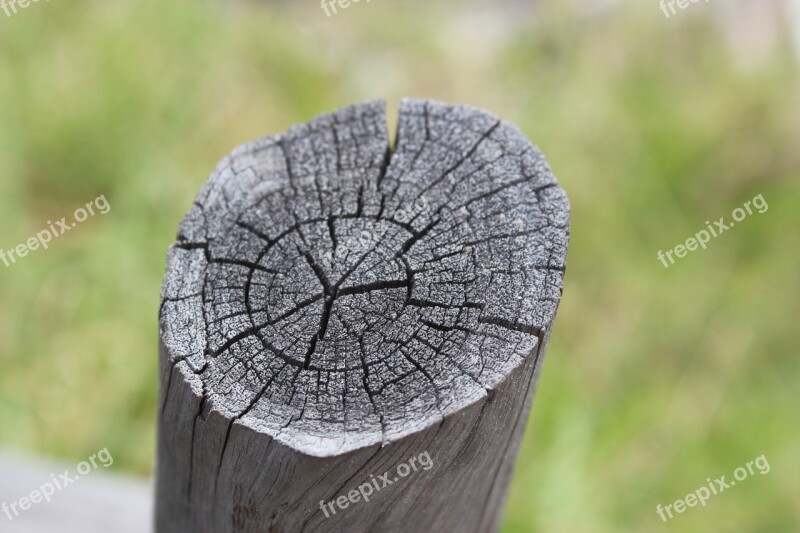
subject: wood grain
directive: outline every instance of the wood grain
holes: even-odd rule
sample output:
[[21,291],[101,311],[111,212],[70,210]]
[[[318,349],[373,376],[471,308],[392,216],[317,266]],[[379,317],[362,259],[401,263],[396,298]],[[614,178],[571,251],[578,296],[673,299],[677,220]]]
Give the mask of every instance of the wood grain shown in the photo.
[[[495,531],[562,288],[568,237],[569,206],[543,156],[515,126],[474,108],[410,99],[401,102],[396,146],[389,146],[383,101],[357,104],[238,148],[219,163],[180,226],[176,244],[169,251],[160,312],[161,404],[158,456],[156,520],[158,531]],[[417,472],[328,517],[319,504],[343,495],[424,451],[430,454],[434,467]]]

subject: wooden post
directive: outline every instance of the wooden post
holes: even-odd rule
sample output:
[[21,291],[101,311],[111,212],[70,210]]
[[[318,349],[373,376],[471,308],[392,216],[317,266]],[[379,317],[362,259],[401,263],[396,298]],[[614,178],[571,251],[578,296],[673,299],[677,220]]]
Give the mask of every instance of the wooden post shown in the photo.
[[233,532],[496,531],[562,289],[568,234],[568,202],[541,154],[515,126],[474,108],[420,100],[401,102],[396,147],[390,149],[383,102],[360,103],[317,118],[286,133],[239,147],[219,164],[181,224],[176,243],[170,250],[160,312],[160,393],[156,517],[157,532]]

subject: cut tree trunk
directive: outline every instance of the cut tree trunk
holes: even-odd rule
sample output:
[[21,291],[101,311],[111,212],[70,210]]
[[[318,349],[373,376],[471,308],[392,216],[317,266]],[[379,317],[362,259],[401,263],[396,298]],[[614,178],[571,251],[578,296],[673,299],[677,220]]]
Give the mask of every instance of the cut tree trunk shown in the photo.
[[389,146],[383,102],[359,103],[234,150],[215,170],[181,224],[176,244],[170,249],[160,311],[160,407],[157,474],[156,524],[158,532],[233,532],[496,531],[562,289],[568,237],[569,205],[542,155],[515,126],[474,108],[421,100],[402,101],[395,148]]

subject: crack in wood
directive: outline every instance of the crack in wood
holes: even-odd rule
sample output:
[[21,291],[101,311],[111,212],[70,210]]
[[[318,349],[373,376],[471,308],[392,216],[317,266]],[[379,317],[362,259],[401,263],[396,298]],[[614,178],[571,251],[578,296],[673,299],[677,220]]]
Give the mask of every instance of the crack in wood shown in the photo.
[[[159,315],[167,376],[160,418],[176,416],[167,404],[188,396],[171,389],[183,378],[200,401],[197,411],[186,415],[185,435],[190,464],[210,458],[211,491],[194,484],[193,478],[176,477],[193,508],[222,531],[236,530],[208,515],[204,493],[226,502],[242,529],[257,517],[279,529],[316,529],[320,524],[293,502],[262,508],[260,502],[281,502],[279,483],[289,472],[242,471],[250,445],[272,459],[295,450],[300,457],[337,458],[376,447],[356,463],[338,460],[322,469],[320,480],[340,469],[334,491],[304,485],[298,498],[332,498],[396,443],[416,439],[455,439],[458,444],[449,460],[477,461],[476,449],[497,438],[503,456],[485,458],[486,479],[469,481],[487,502],[496,496],[482,488],[503,486],[506,460],[515,447],[497,421],[511,415],[516,428],[526,411],[514,402],[527,394],[561,296],[569,228],[567,200],[537,149],[515,128],[486,112],[429,101],[403,100],[395,144],[389,145],[382,102],[359,104],[293,127],[286,133],[236,148],[216,169],[183,222],[170,256]],[[494,508],[482,506],[465,513],[481,524],[493,516]],[[392,523],[397,517],[385,507],[373,525]],[[286,517],[289,507],[304,515],[289,527]],[[464,426],[454,416],[470,412]],[[262,442],[245,432],[245,428],[265,437]],[[448,525],[464,523],[452,516]]]

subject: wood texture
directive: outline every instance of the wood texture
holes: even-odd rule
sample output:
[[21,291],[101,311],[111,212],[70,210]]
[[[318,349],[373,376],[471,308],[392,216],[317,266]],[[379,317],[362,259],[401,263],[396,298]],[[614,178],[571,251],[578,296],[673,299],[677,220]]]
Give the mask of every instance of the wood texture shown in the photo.
[[[159,532],[335,531],[495,531],[562,288],[568,236],[568,203],[540,152],[514,126],[478,109],[420,100],[402,101],[395,148],[389,146],[383,102],[362,103],[320,117],[281,134],[238,147],[217,166],[181,225],[176,243],[169,252],[160,313],[161,405],[158,451],[156,521]],[[337,498],[426,451],[434,464],[334,513],[323,512],[320,504]]]

